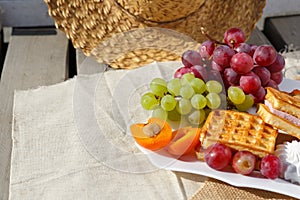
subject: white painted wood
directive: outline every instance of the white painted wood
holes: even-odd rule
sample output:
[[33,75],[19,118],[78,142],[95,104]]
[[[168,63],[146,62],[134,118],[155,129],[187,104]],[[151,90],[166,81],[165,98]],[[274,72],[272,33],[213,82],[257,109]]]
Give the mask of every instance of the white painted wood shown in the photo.
[[256,27],[252,32],[250,36],[247,41],[248,44],[262,45],[265,44],[271,44],[270,42],[262,32]]
[[54,22],[53,20],[50,16],[49,17],[47,4],[42,0],[0,0],[1,16],[1,18],[3,26],[21,27],[30,26],[53,26]]
[[264,10],[264,17],[279,16],[284,16],[289,15],[300,14],[300,1],[298,0],[284,0],[286,1],[278,0],[267,0],[266,2],[266,6]]
[[[0,34],[0,54],[1,58],[0,61],[3,57],[3,53],[4,55],[3,48],[3,42],[4,38],[3,34]],[[1,22],[1,18],[0,20],[0,31],[3,31],[3,28]]]
[[298,0],[266,0],[266,5],[263,11],[263,14],[261,18],[258,22],[257,25],[260,30],[263,30],[264,24],[265,19],[268,17],[283,16],[300,14],[300,1]]
[[4,43],[8,43],[9,42],[12,31],[12,27],[3,27],[3,41]]
[[58,35],[42,36],[11,36],[10,39],[5,61],[0,84],[0,166],[0,199],[4,200],[8,199],[8,192],[10,168],[11,140],[11,126],[13,103],[13,96],[14,90],[33,88],[40,86],[54,84],[66,80],[67,49],[68,47],[68,41],[64,33],[58,31]]

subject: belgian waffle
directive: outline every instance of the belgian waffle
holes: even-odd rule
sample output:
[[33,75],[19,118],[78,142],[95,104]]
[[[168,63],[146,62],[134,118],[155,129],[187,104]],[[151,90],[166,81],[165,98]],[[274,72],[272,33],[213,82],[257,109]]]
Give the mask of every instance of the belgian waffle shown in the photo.
[[200,141],[204,149],[217,142],[222,143],[233,149],[238,150],[246,150],[251,152],[261,158],[268,154],[272,154],[274,151],[276,139],[278,132],[270,126],[264,123],[264,121],[258,116],[246,113],[233,111],[229,110],[213,110],[209,115],[204,125],[201,130]]
[[300,93],[299,91],[295,90],[293,92],[289,93],[277,90],[273,88],[269,87],[267,87],[267,92],[265,98],[270,104],[271,102],[272,107],[275,109],[285,112],[294,116],[300,118]]
[[270,87],[266,87],[267,91],[265,98],[265,104],[258,104],[257,110],[257,114],[268,124],[279,130],[281,130],[292,136],[296,137],[300,140],[300,90],[294,90],[290,93],[280,91]]

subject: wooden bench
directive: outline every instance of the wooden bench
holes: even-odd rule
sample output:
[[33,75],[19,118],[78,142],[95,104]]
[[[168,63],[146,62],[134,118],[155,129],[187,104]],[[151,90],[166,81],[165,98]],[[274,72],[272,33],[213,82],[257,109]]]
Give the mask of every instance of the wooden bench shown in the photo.
[[300,49],[300,39],[299,35],[300,31],[300,15],[294,15],[290,16],[276,17],[271,18],[267,18],[265,22],[264,33],[266,36],[270,41],[275,48],[279,51],[291,46],[292,45],[297,48]]

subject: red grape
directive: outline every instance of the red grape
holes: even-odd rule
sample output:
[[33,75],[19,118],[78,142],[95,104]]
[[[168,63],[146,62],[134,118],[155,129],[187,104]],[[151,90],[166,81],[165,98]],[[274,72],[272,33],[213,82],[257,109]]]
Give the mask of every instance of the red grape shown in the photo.
[[271,73],[271,78],[274,82],[275,81],[276,84],[280,84],[282,82],[283,78],[283,72],[282,71],[278,71],[280,72]]
[[199,48],[199,52],[201,57],[205,59],[209,59],[213,53],[213,52],[215,48],[215,43],[209,40],[205,41],[204,41]]
[[182,55],[181,60],[182,58],[182,62],[185,67],[191,67],[195,65],[202,65],[203,63],[202,59],[199,53],[193,50],[189,50],[185,51]]
[[213,70],[209,70],[208,73],[208,80],[215,80],[222,84],[223,82],[222,77],[219,71],[215,70],[211,69]]
[[194,74],[196,78],[200,78],[204,81],[212,80],[217,80],[223,83],[226,89],[231,86],[241,87],[245,94],[251,95],[256,103],[263,102],[266,92],[265,87],[272,87],[278,89],[278,85],[283,81],[283,71],[285,63],[283,56],[277,52],[272,45],[261,45],[249,44],[245,42],[246,37],[243,31],[239,28],[229,28],[224,34],[224,43],[217,46],[216,41],[211,40],[207,40],[202,43],[197,51],[193,50],[184,51],[181,58],[184,66],[177,70],[174,75],[175,78],[181,78],[184,74],[189,73]]
[[188,67],[180,67],[182,68],[178,68],[174,74],[174,78],[181,78],[184,74],[189,73],[191,73],[192,70]]
[[245,74],[251,71],[254,66],[252,57],[246,53],[242,52],[234,55],[233,56],[231,59],[230,64],[231,68],[239,74]]
[[270,179],[275,179],[279,177],[281,169],[281,162],[279,158],[276,156],[271,154],[269,155],[268,155],[263,158],[262,158],[260,167],[262,168],[260,170],[262,175]]
[[271,75],[270,71],[267,68],[258,66],[259,67],[254,67],[252,71],[259,77],[261,81],[261,85],[264,86],[266,86],[270,79]]
[[226,68],[224,71],[223,76],[224,82],[227,84],[231,85],[235,85],[239,84],[240,76],[239,74],[235,72],[232,68]]
[[191,73],[193,73],[197,79],[198,78],[199,78],[205,81],[209,78],[208,77],[207,71],[205,67],[198,65],[194,65],[196,66],[193,66],[189,69],[191,69]]
[[216,63],[217,62],[212,61],[211,64],[211,68],[215,70],[220,71],[220,72],[223,71],[224,67],[221,66]]
[[246,43],[241,43],[239,44],[238,44],[234,46],[234,50],[238,53],[243,52],[249,54],[251,50],[251,49],[250,45]]
[[276,50],[270,45],[262,45],[258,47],[257,48],[254,53],[253,58],[255,63],[261,66],[267,66],[272,64],[276,60],[277,54]]
[[235,53],[233,49],[228,46],[224,45],[220,45],[214,50],[213,55],[213,61],[217,63],[219,65],[223,67],[226,67],[230,65],[230,61],[232,57]]
[[245,35],[243,31],[239,28],[231,28],[227,30],[224,35],[224,40],[227,45],[231,47],[232,47],[240,43],[243,43],[245,40]]
[[251,72],[250,72],[246,74],[241,76],[240,81],[240,85],[244,92],[249,93],[251,94],[256,92],[261,86],[261,82],[259,78],[255,73]]
[[264,98],[266,94],[266,89],[265,91],[264,87],[260,87],[256,92],[252,93],[253,99],[254,97],[254,102],[257,103],[262,103],[264,100]]
[[254,169],[255,167],[256,159],[255,155],[248,151],[238,151],[234,156],[232,162],[232,166],[235,171],[236,172],[240,174],[247,175],[251,173]]
[[275,62],[274,62],[269,66],[267,67],[270,72],[273,73],[277,72],[282,71],[285,65],[285,61],[283,57],[283,56],[278,53],[277,52],[277,56]]
[[270,79],[270,80],[266,86],[269,87],[276,88],[274,89],[279,89],[278,85],[274,80]]
[[249,55],[252,56],[254,55],[254,53],[258,46],[253,44],[251,45],[250,46],[250,50]]
[[223,169],[230,163],[232,155],[231,149],[225,145],[220,143],[215,143],[217,144],[214,144],[207,149],[206,149],[204,157],[205,160],[208,165],[209,166],[214,169],[218,170],[222,170]]

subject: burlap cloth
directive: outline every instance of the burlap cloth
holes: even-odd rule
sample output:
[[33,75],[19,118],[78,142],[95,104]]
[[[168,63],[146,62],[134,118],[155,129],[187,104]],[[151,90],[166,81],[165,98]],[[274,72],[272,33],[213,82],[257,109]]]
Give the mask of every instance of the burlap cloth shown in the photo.
[[286,200],[290,200],[295,199],[290,197],[276,193],[260,190],[249,188],[240,188],[229,185],[217,180],[209,178],[205,183],[205,185],[198,191],[192,196],[190,200],[205,200],[203,199],[210,200],[238,200],[236,199],[243,200],[280,200],[278,199]]
[[[162,169],[158,169],[150,164],[146,156],[140,153],[135,146],[131,137],[125,133],[127,128],[126,124],[131,123],[135,120],[147,117],[147,113],[137,112],[139,101],[135,95],[143,92],[145,85],[137,85],[142,82],[149,83],[149,73],[154,76],[162,75],[165,77],[178,66],[171,62],[165,68],[155,67],[160,63],[152,63],[147,67],[139,68],[134,71],[111,71],[90,75],[81,75],[62,83],[26,91],[16,91],[14,97],[13,120],[13,142],[11,166],[10,189],[9,199],[27,199],[31,200],[40,199],[152,199],[266,199],[292,199],[278,194],[251,189],[243,189],[232,187],[226,184],[210,179],[203,183],[206,179],[197,175],[185,175]],[[117,103],[111,99],[118,99]]]

